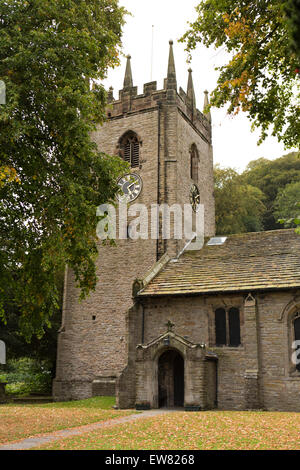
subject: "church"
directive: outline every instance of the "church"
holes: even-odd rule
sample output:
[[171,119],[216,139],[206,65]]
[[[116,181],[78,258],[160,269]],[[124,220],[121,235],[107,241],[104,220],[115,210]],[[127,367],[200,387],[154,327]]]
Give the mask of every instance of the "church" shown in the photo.
[[[71,270],[66,267],[62,323],[58,337],[57,369],[53,387],[54,400],[75,400],[98,396],[116,396],[118,407],[142,410],[163,407],[179,407],[189,411],[212,409],[243,410],[251,409],[300,411],[300,358],[297,349],[300,345],[300,237],[292,230],[283,230],[215,237],[215,226],[212,130],[211,116],[207,109],[208,95],[205,91],[203,113],[197,109],[191,68],[188,72],[187,92],[177,86],[176,72],[172,41],[170,41],[167,74],[162,91],[158,90],[156,82],[145,83],[142,95],[138,93],[133,81],[130,56],[128,56],[123,88],[116,100],[112,87],[108,94],[107,121],[94,133],[93,138],[103,152],[123,158],[131,167],[129,178],[134,174],[134,183],[129,204],[134,201],[149,208],[154,204],[191,204],[196,211],[197,202],[204,206],[204,245],[195,250],[187,250],[188,240],[162,237],[160,225],[158,239],[124,239],[116,241],[116,246],[103,246],[99,240],[99,256],[97,260],[98,283],[95,291],[81,303]],[[125,176],[121,185],[129,186]]]

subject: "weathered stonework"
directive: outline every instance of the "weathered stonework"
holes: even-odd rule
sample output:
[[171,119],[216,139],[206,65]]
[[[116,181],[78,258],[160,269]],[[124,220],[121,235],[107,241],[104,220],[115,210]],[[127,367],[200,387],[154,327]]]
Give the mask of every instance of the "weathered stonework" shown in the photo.
[[[173,335],[190,345],[205,344],[205,349],[198,349],[205,357],[205,363],[196,357],[196,362],[190,359],[187,347],[172,341],[169,347],[180,352],[185,361],[185,407],[232,409],[240,410],[247,409],[281,410],[286,411],[300,411],[299,395],[300,391],[300,373],[294,371],[290,364],[292,351],[289,345],[288,311],[282,321],[280,318],[287,305],[295,298],[294,292],[288,291],[260,293],[250,298],[248,294],[240,295],[205,296],[154,298],[143,299],[137,303],[128,316],[128,325],[131,331],[139,331],[140,335],[130,335],[129,348],[129,359],[126,375],[132,385],[133,377],[137,379],[135,404],[156,407],[158,388],[155,372],[156,358],[163,352],[163,339],[166,335],[166,323],[169,319],[175,326]],[[221,304],[239,308],[241,316],[241,345],[237,347],[216,347],[214,331],[214,311]],[[126,401],[126,393],[122,395],[121,407],[134,406],[133,391],[130,401]],[[126,388],[125,376],[121,375],[124,390]],[[145,312],[142,332],[141,312]],[[150,354],[146,353],[151,348],[155,351]],[[300,308],[300,302],[292,308]],[[143,345],[139,345],[143,336]]]
[[[206,376],[211,373],[211,357],[207,360],[205,345],[192,343],[170,331],[148,344],[136,346],[135,370],[136,382],[136,406],[138,409],[159,408],[159,400],[157,383],[158,371],[158,360],[162,354],[168,351],[175,351],[179,352],[184,360],[184,408],[191,410],[197,410],[212,408],[215,401],[216,391],[213,387],[213,381],[208,388]],[[170,406],[174,406],[173,402]]]
[[[183,247],[186,240],[136,240],[117,240],[117,247],[103,247],[100,243],[97,264],[99,280],[96,291],[84,302],[79,303],[73,275],[70,270],[66,270],[63,315],[63,319],[58,340],[57,371],[53,386],[54,400],[62,400],[84,398],[111,390],[105,381],[118,376],[127,364],[126,313],[132,304],[132,284],[137,279],[142,279],[145,274],[165,252],[174,257]],[[189,204],[189,193],[192,182],[190,174],[190,148],[194,143],[199,150],[199,185],[206,212],[205,225],[206,235],[213,235],[215,229],[213,187],[213,165],[210,121],[199,111],[190,107],[190,102],[184,93],[178,94],[176,90],[176,76],[169,66],[167,88],[157,91],[156,82],[144,84],[144,94],[137,95],[137,88],[132,86],[130,59],[128,58],[124,87],[120,92],[118,101],[113,98],[113,90],[109,92],[109,105],[107,111],[107,122],[92,135],[100,150],[111,155],[118,155],[120,139],[128,131],[135,131],[140,143],[140,167],[132,169],[143,179],[143,189],[136,203],[145,204],[149,209],[152,204],[172,203]]]
[[245,372],[245,408],[253,409],[257,409],[260,407],[259,388],[259,365],[258,346],[259,342],[258,335],[259,330],[258,327],[258,312],[256,308],[256,300],[250,293],[244,304],[244,319],[245,349],[247,360],[247,368]]
[[[56,378],[53,385],[54,400],[82,399],[97,395],[116,395],[118,407],[143,409],[179,403],[190,411],[216,408],[237,410],[254,409],[300,411],[300,373],[292,360],[294,335],[293,322],[300,310],[300,240],[292,231],[233,235],[220,248],[205,246],[199,253],[183,251],[187,240],[162,240],[160,227],[160,240],[117,240],[117,247],[103,247],[100,243],[97,264],[99,279],[96,291],[86,300],[80,304],[72,272],[66,269],[62,326],[59,334]],[[140,166],[133,169],[143,179],[143,190],[136,201],[150,208],[152,204],[187,204],[192,183],[190,162],[192,147],[196,146],[199,157],[197,178],[205,213],[205,237],[213,236],[215,231],[213,184],[213,165],[210,114],[204,115],[196,109],[194,92],[190,71],[187,94],[181,88],[178,94],[173,52],[171,43],[168,74],[163,90],[157,91],[156,82],[144,84],[144,94],[139,95],[133,84],[129,57],[123,87],[117,101],[113,97],[113,90],[109,92],[108,120],[93,136],[101,151],[118,155],[121,137],[130,130],[137,134],[140,145]],[[234,346],[227,340],[222,347],[216,345],[215,310],[226,309],[226,329],[228,337],[230,307],[239,310],[240,346]]]

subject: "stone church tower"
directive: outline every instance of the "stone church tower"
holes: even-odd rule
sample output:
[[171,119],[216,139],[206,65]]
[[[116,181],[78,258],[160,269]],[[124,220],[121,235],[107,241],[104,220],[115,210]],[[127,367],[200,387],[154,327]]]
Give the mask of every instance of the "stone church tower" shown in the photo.
[[[195,184],[199,190],[201,201],[205,209],[205,235],[210,236],[215,234],[215,223],[213,185],[213,158],[210,114],[203,114],[197,109],[191,69],[189,71],[187,93],[180,88],[178,93],[172,40],[170,43],[168,70],[163,89],[157,91],[157,82],[144,84],[143,94],[138,95],[133,83],[130,56],[128,56],[123,89],[119,93],[119,99],[115,100],[110,88],[106,123],[95,132],[94,138],[102,151],[112,155],[119,155],[130,163],[133,173],[139,176],[142,182],[142,188],[135,202],[146,205],[150,209],[151,204],[189,204],[191,187]],[[127,354],[126,311],[132,306],[132,287],[135,280],[144,278],[153,265],[167,252],[170,257],[175,257],[188,240],[129,240],[117,240],[117,247],[103,247],[99,242],[99,255],[97,262],[99,280],[96,290],[82,303],[78,303],[78,294],[71,271],[66,269],[62,325],[58,340],[57,372],[52,391],[56,400],[82,399],[96,395],[111,395],[115,393],[116,379],[127,365]],[[205,105],[209,101],[205,93]]]

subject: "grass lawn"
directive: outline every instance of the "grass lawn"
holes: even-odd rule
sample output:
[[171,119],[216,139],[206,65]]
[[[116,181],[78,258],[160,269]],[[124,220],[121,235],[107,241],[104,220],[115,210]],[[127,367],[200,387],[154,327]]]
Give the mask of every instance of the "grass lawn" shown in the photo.
[[71,449],[77,450],[85,449],[126,450],[181,450],[203,450],[244,449],[248,450],[267,449],[300,449],[300,413],[264,412],[248,412],[208,411],[210,412],[192,413],[178,412],[147,419],[143,418],[137,421],[99,430],[80,436],[64,439],[39,448],[64,450]]
[[132,411],[118,411],[111,409],[115,403],[115,399],[110,397],[96,397],[87,400],[46,404],[40,405],[17,405],[13,404],[5,405],[0,405],[0,444],[19,440],[40,434],[63,429],[75,427],[128,415]]

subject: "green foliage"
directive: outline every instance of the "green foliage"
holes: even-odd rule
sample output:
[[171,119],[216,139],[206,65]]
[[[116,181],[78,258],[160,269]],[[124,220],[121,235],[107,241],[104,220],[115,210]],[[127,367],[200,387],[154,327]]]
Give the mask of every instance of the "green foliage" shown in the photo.
[[98,205],[114,200],[117,190],[116,179],[125,169],[124,163],[117,157],[110,157],[98,150],[91,137],[96,125],[105,119],[106,91],[98,82],[104,78],[109,67],[117,66],[125,10],[114,0],[11,0],[0,3],[0,79],[6,83],[7,104],[0,107],[0,315],[6,322],[8,305],[16,305],[19,310],[19,328],[29,341],[33,334],[40,338],[50,324],[50,320],[59,307],[59,292],[56,281],[67,263],[72,269],[83,299],[96,286],[95,260],[97,253],[95,228],[97,224],[96,209]]
[[293,219],[300,218],[299,213],[300,215],[300,182],[297,182],[286,185],[284,189],[280,190],[276,199],[274,203],[274,216],[278,219]]
[[291,153],[274,160],[260,158],[249,163],[245,171],[240,175],[233,169],[229,168],[223,169],[216,165],[215,170],[215,191],[217,234],[225,234],[238,233],[265,230],[272,230],[282,228],[282,223],[287,227],[296,227],[300,234],[300,159],[298,153]]
[[278,217],[274,213],[274,205],[279,192],[283,190],[289,184],[300,181],[300,161],[299,154],[295,153],[291,153],[274,160],[268,160],[263,158],[250,162],[245,171],[242,175],[242,179],[245,184],[249,184],[258,188],[264,193],[266,210],[263,217],[263,222],[264,230],[271,230],[281,228],[280,224],[278,222]]
[[262,217],[265,211],[264,200],[264,193],[258,188],[248,184],[244,184],[239,174],[234,169],[228,168],[224,169],[217,165],[214,170],[215,184],[216,222],[216,230],[218,235],[227,235],[235,233],[241,233],[253,231],[259,231],[263,229],[262,221]]
[[[279,223],[284,224],[284,226],[288,228],[292,227],[296,227],[295,230],[296,233],[300,235],[300,215],[294,218],[284,219],[279,219]],[[298,204],[298,207],[300,211],[300,204]]]
[[188,53],[195,49],[198,43],[224,49],[229,53],[231,58],[228,63],[218,68],[219,74],[217,86],[211,96],[211,106],[222,107],[228,103],[228,114],[235,114],[241,111],[246,112],[253,126],[261,129],[260,143],[270,132],[289,148],[294,147],[299,148],[300,140],[300,87],[299,40],[296,49],[291,47],[291,34],[296,41],[299,36],[299,0],[202,0],[196,8],[198,16],[195,22],[189,25],[189,29],[181,39],[185,43]]
[[291,46],[292,51],[297,55],[299,62],[300,66],[300,0],[286,0],[285,5],[285,11],[287,18],[287,24],[289,29]]
[[0,380],[7,382],[6,390],[8,394],[18,395],[41,394],[47,394],[51,393],[51,389],[52,379],[49,361],[39,361],[24,357],[23,358],[17,359],[9,360],[5,368],[5,373],[0,375]]
[[60,402],[38,405],[45,408],[59,408],[57,409],[66,408],[77,408],[75,409],[90,408],[104,409],[108,410],[114,407],[116,403],[115,397],[97,396],[99,397],[94,397],[89,399],[67,402]]
[[[61,315],[63,292],[63,284],[64,274],[60,273],[56,280],[57,289],[59,294],[59,301],[58,299],[59,308],[55,310],[51,318],[51,324],[49,327],[45,327],[45,332],[42,338],[39,339],[33,335],[28,343],[19,328],[19,319],[21,314],[20,310],[16,304],[12,303],[5,305],[6,319],[6,324],[0,322],[0,338],[5,342],[7,351],[7,359],[16,359],[26,357],[40,361],[45,360],[49,361],[53,376],[54,378],[55,372],[57,341],[57,333],[61,325]],[[11,299],[14,296],[10,295]]]

